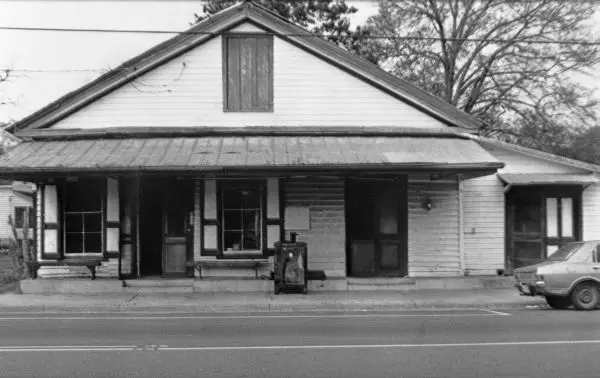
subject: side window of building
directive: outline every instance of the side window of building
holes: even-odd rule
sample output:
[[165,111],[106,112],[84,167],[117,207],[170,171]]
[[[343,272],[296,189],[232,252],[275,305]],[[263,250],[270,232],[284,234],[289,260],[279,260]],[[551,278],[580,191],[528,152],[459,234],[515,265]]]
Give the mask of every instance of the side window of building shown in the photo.
[[252,251],[253,252],[262,251],[262,236],[263,224],[262,201],[263,195],[261,182],[252,180],[234,180],[222,182],[221,191],[222,246],[225,253],[231,252],[235,253]]
[[102,253],[103,249],[103,205],[105,193],[105,185],[103,180],[95,179],[86,179],[75,181],[68,181],[65,186],[64,201],[64,214],[65,254],[71,254],[82,255],[92,253]]
[[24,228],[25,218],[25,212],[29,216],[27,221],[30,229],[35,227],[35,216],[33,207],[26,207],[14,207],[14,218],[15,228]]
[[230,35],[223,37],[223,80],[224,112],[273,112],[273,37],[260,35]]

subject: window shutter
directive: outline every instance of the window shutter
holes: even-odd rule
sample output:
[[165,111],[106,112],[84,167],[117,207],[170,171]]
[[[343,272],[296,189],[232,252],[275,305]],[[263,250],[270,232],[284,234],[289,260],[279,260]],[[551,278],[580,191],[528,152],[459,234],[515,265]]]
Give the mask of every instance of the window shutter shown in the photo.
[[42,259],[61,259],[63,255],[62,253],[59,232],[59,206],[57,186],[55,185],[45,185],[43,189],[43,208],[44,212],[43,221],[43,242]]
[[267,178],[267,202],[266,206],[267,218],[267,250],[274,250],[275,243],[281,241],[281,232],[282,228],[280,212],[280,180],[277,178]]
[[226,111],[272,111],[273,107],[273,39],[269,36],[232,36],[224,38],[224,47],[223,51],[224,57],[224,89],[226,96],[224,103]]
[[111,257],[118,257],[119,251],[120,217],[119,194],[119,183],[118,179],[112,178],[107,178],[106,183],[106,219],[105,223],[106,231],[106,239],[105,250],[107,255]]
[[211,250],[216,251],[218,248],[218,242],[217,211],[217,185],[216,180],[204,180],[204,199],[203,230],[203,238],[202,238],[205,250]]

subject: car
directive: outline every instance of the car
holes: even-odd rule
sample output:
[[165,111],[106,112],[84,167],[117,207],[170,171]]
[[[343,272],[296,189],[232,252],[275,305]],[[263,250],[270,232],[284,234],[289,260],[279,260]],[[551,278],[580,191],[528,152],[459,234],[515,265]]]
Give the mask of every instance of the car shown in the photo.
[[514,270],[514,276],[516,280],[516,286],[521,295],[534,296],[544,296],[549,306],[555,309],[566,309],[572,305],[578,310],[593,310],[598,306],[600,299],[600,241],[588,241],[567,243],[546,259],[537,264],[521,267]]

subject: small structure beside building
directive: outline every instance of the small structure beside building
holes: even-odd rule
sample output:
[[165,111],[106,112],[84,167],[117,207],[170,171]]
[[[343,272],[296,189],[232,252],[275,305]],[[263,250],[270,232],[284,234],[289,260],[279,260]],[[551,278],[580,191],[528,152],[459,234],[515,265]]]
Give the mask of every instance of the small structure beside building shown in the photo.
[[506,273],[528,259],[541,258],[562,242],[592,236],[600,216],[595,166],[474,137],[479,121],[446,103],[294,25],[249,0],[228,9],[144,53],[19,122],[15,128],[23,142],[0,157],[0,177],[35,182],[36,247],[40,278],[89,276],[91,269],[96,275],[132,286],[169,279],[198,291],[241,290],[271,290],[270,275],[275,242],[288,240],[292,231],[308,246],[308,269],[323,271],[328,280],[308,287],[328,289],[371,288],[383,284],[418,284],[419,279],[463,280],[466,274],[492,277]]

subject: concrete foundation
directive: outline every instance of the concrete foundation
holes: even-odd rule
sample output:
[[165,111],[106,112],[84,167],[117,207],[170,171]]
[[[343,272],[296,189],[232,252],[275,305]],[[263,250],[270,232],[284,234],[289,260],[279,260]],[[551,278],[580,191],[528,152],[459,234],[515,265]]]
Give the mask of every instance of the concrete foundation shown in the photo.
[[19,281],[21,290],[24,294],[90,294],[113,293],[120,293],[125,291],[121,280],[99,279],[94,280],[73,278],[73,279],[31,279]]

